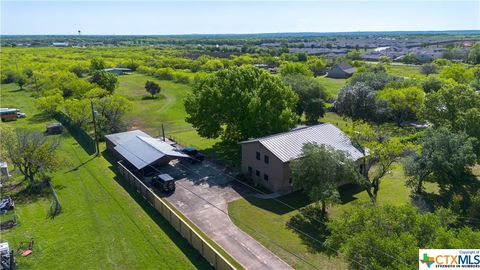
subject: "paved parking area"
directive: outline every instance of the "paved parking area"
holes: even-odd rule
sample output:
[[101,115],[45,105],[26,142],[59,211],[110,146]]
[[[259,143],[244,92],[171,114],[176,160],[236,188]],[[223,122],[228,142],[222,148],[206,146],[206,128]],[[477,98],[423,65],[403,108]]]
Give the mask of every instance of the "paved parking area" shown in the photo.
[[221,171],[221,169],[212,163],[206,161],[201,164],[197,164],[191,165],[172,161],[171,166],[162,166],[162,172],[170,174],[176,179],[181,179],[176,181],[177,186],[175,192],[169,196],[165,198],[174,205],[187,217],[207,235],[247,269],[292,269],[291,267],[254,239],[235,226],[228,215],[227,210],[228,203],[250,193],[248,188],[230,178]]

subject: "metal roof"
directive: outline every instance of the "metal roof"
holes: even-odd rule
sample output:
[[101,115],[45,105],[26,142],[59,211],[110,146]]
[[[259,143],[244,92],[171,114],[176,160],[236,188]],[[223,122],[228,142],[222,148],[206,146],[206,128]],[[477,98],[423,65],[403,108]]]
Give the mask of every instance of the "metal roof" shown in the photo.
[[188,155],[179,152],[176,148],[165,142],[159,139],[153,138],[147,134],[139,130],[135,130],[126,132],[107,135],[105,136],[116,145],[114,149],[139,170],[165,157],[171,158],[188,157]]
[[151,137],[151,136],[140,130],[133,130],[131,131],[130,131],[105,135],[106,138],[114,144],[117,145],[123,143],[132,139],[136,137],[136,136]]
[[316,143],[320,145],[324,145],[329,146],[337,150],[341,150],[346,152],[352,160],[357,160],[363,157],[363,155],[356,147],[352,145],[348,137],[339,129],[335,126],[329,123],[326,123],[298,129],[287,132],[273,135],[248,141],[240,142],[243,143],[259,142],[276,156],[283,162],[287,162],[299,158],[302,152],[302,147],[307,143]]

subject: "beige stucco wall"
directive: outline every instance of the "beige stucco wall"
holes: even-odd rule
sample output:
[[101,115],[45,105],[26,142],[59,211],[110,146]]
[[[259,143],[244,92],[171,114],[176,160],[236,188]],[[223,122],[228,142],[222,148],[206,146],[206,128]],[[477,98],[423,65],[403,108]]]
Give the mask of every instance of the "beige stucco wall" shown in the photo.
[[[252,167],[252,173],[251,177],[254,181],[254,182],[267,188],[272,191],[279,191],[288,189],[289,185],[289,177],[285,178],[284,172],[289,170],[288,165],[284,163],[274,155],[266,148],[258,142],[242,143],[242,173],[247,176],[249,176],[248,167]],[[264,161],[264,156],[269,155],[269,162],[267,165]],[[256,152],[260,152],[260,160],[256,160]],[[266,173],[269,177],[268,181],[263,180]],[[260,170],[260,176],[256,176],[256,170]]]

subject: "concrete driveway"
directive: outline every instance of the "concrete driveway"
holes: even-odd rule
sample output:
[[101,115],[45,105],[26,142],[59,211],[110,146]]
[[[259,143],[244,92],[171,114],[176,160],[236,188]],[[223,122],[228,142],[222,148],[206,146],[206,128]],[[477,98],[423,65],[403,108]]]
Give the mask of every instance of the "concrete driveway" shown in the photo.
[[291,267],[254,239],[235,226],[228,215],[227,208],[227,203],[250,193],[248,188],[230,178],[222,173],[221,169],[212,163],[206,161],[201,164],[191,165],[172,161],[171,166],[165,166],[161,168],[162,171],[171,175],[176,179],[181,179],[176,181],[177,187],[175,192],[171,195],[165,198],[176,207],[198,227],[242,265],[247,269],[292,269]]

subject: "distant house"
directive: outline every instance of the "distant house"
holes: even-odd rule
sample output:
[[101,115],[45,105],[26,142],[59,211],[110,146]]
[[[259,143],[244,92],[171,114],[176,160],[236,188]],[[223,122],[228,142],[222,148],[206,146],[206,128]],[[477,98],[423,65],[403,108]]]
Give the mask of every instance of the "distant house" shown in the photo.
[[351,66],[351,65],[345,62],[343,62],[337,65],[329,71],[327,76],[331,78],[347,78],[351,76],[355,72],[355,68]]
[[68,47],[69,45],[69,43],[65,42],[53,42],[51,45],[55,47]]
[[168,143],[160,139],[154,138],[140,130],[133,130],[125,132],[106,135],[105,138],[107,148],[117,159],[126,161],[129,164],[139,170],[151,165],[156,165],[165,164],[174,159],[189,157],[185,154],[184,154]]
[[252,140],[241,142],[242,154],[242,173],[256,183],[265,187],[272,191],[277,192],[288,191],[292,190],[292,173],[290,167],[290,161],[297,159],[301,156],[303,145],[307,143],[315,143],[332,147],[337,150],[341,150],[346,152],[352,160],[357,161],[363,159],[363,154],[355,147],[351,143],[348,137],[339,129],[335,126],[329,123],[325,123],[313,126],[298,128],[290,131]]
[[124,75],[124,74],[132,71],[131,69],[127,68],[108,68],[104,69],[104,71],[112,73],[118,75]]

